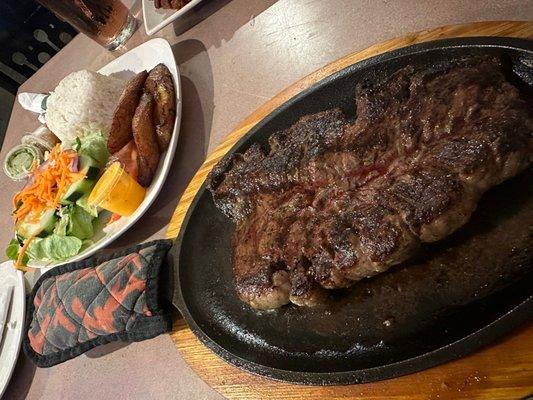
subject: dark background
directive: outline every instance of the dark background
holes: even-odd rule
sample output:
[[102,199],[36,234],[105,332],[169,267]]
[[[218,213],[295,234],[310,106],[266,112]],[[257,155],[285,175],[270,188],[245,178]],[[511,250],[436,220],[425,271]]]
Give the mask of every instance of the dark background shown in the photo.
[[[0,86],[14,94],[21,83],[29,77],[61,48],[68,43],[77,32],[66,23],[61,21],[45,8],[32,0],[5,0],[0,3],[0,64]],[[35,38],[37,29],[45,32],[48,39]],[[20,62],[24,57],[27,61]]]
[[[14,100],[18,87],[76,35],[76,31],[66,23],[60,20],[45,8],[32,0],[0,0],[0,143],[2,143]],[[39,34],[35,34],[38,30],[45,31]]]

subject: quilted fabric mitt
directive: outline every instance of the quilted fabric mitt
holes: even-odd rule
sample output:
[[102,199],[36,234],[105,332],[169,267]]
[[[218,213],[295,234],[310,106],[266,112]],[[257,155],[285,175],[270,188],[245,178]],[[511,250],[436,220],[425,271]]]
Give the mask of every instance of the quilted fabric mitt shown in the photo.
[[96,346],[116,340],[131,341],[138,341],[154,337],[171,329],[172,325],[170,314],[162,310],[159,304],[159,280],[160,270],[167,252],[171,246],[171,242],[162,240],[139,245],[134,248],[103,258],[92,258],[79,262],[64,265],[49,271],[40,278],[34,288],[27,304],[26,335],[23,343],[25,352],[36,365],[44,367],[52,366],[72,358]]

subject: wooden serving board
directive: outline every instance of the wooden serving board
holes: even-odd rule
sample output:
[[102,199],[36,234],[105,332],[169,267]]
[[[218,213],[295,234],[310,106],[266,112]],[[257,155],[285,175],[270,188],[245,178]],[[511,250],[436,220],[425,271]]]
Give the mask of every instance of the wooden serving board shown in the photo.
[[[373,383],[347,386],[302,386],[269,380],[241,370],[223,361],[200,342],[181,318],[175,322],[171,337],[185,359],[204,381],[227,398],[247,400],[258,399],[360,399],[470,399],[474,398],[493,399],[520,399],[533,394],[533,324],[474,354],[421,372],[397,378]],[[416,33],[386,41],[340,59],[309,75],[286,89],[270,100],[243,121],[207,159],[193,178],[183,195],[168,226],[167,237],[175,238],[178,234],[189,205],[211,169],[238,140],[273,110],[294,96],[320,80],[358,61],[395,49],[417,43],[444,38],[472,36],[506,36],[533,39],[533,22],[483,22],[448,26]]]

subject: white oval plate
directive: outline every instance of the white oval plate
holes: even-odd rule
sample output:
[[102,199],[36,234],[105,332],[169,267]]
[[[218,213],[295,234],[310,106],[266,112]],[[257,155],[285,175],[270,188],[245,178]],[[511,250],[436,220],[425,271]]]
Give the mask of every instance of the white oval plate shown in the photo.
[[126,79],[143,70],[148,71],[161,62],[168,67],[174,81],[176,96],[176,116],[173,133],[168,149],[161,156],[158,168],[151,184],[147,189],[146,195],[142,203],[130,217],[123,217],[113,224],[104,232],[103,228],[110,214],[105,212],[100,213],[93,238],[94,244],[72,258],[58,262],[42,262],[32,260],[28,265],[35,268],[48,269],[70,262],[81,260],[90,256],[111,243],[130,228],[148,209],[159,193],[169,172],[177,145],[180,127],[182,103],[181,98],[181,88],[179,71],[170,45],[166,40],[159,38],[148,41],[133,49],[109,63],[98,71],[105,75],[112,75]]
[[12,261],[8,261],[0,264],[0,288],[4,283],[14,287],[5,327],[0,344],[0,398],[1,398],[9,382],[16,365],[22,340],[23,329],[25,310],[25,293],[24,280],[22,272],[15,269]]
[[142,0],[142,7],[144,24],[147,35],[152,35],[181,16],[188,12],[192,8],[201,2],[203,0],[193,0],[180,9],[176,10],[156,9],[152,0]]

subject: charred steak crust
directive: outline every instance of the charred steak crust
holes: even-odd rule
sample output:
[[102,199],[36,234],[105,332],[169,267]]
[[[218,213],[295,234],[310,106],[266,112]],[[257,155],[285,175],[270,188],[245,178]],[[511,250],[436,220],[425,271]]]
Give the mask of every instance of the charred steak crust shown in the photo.
[[483,192],[529,167],[532,157],[533,118],[526,102],[520,98],[518,90],[505,79],[499,60],[494,58],[472,58],[425,69],[403,68],[386,80],[374,85],[363,83],[356,88],[357,119],[351,121],[340,110],[334,109],[303,117],[291,127],[270,136],[268,153],[255,143],[243,153],[224,158],[211,172],[207,184],[217,207],[237,224],[233,238],[233,264],[237,293],[242,300],[259,309],[275,308],[290,302],[300,305],[315,305],[328,289],[347,287],[357,281],[380,273],[412,256],[421,243],[440,240],[467,222]]

